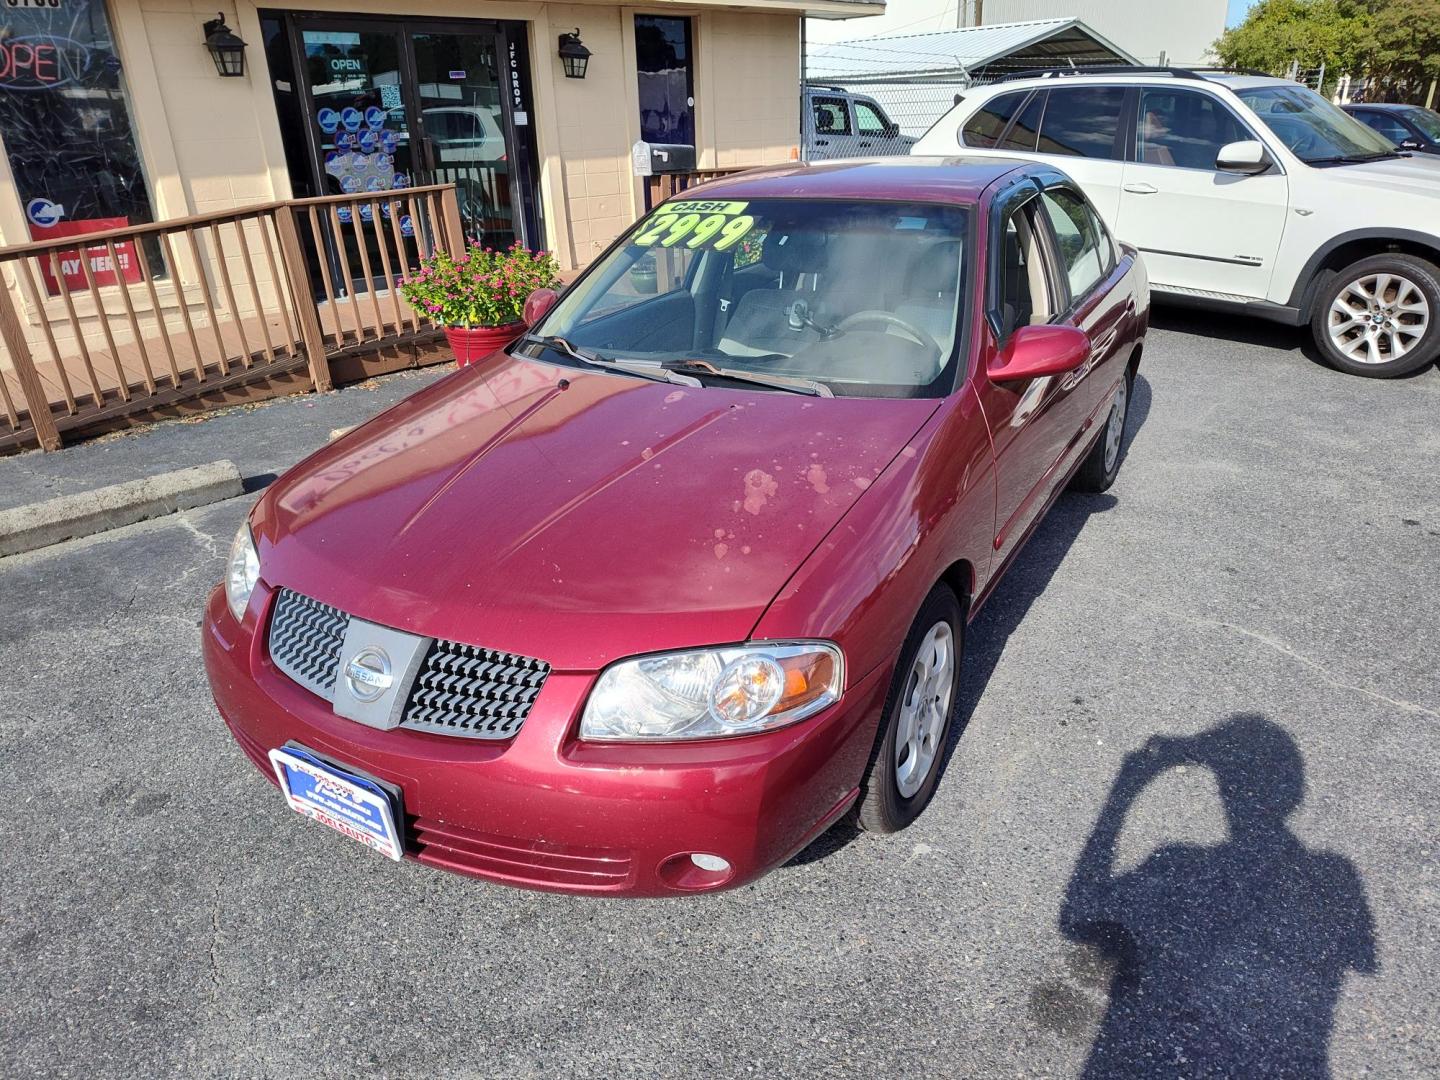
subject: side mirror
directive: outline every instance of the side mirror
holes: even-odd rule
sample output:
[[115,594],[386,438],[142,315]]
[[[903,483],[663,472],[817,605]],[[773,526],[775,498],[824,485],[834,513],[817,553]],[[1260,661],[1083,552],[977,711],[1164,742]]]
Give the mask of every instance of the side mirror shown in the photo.
[[536,326],[555,305],[558,301],[560,295],[552,288],[540,288],[531,292],[527,297],[523,305],[522,316],[527,326],[532,327]]
[[1398,144],[1400,149],[1413,151],[1417,151],[1421,149],[1421,145],[1418,140],[1411,138],[1407,138]]
[[898,123],[892,122],[886,125],[883,130],[883,136],[886,138],[894,138],[898,136],[899,132],[899,127]]
[[1219,170],[1244,174],[1258,174],[1266,171],[1271,167],[1271,162],[1262,143],[1256,140],[1245,140],[1231,143],[1222,147],[1217,154],[1216,166]]
[[1067,326],[1035,325],[1021,327],[1015,330],[988,367],[989,378],[998,383],[1027,380],[1070,372],[1078,368],[1089,359],[1092,349],[1090,339],[1082,330]]

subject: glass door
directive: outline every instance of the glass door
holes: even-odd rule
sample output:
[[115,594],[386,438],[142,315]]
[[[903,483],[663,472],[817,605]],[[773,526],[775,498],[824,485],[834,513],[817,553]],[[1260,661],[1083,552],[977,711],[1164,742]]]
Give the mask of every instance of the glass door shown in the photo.
[[410,117],[405,98],[402,38],[396,29],[306,29],[301,36],[310,95],[316,147],[321,159],[322,184],[328,194],[360,194],[409,187],[414,167]]
[[423,155],[426,183],[455,183],[465,234],[471,243],[497,248],[509,247],[519,236],[512,199],[512,163],[506,137],[505,89],[498,60],[498,32],[493,27],[464,32],[418,32],[411,35],[416,77],[416,90],[423,134]]

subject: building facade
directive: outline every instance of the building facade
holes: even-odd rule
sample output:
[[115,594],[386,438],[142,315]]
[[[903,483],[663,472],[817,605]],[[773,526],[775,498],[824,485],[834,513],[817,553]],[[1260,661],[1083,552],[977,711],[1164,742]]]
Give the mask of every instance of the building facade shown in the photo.
[[[454,0],[306,0],[302,10],[219,0],[219,17],[246,45],[243,77],[222,77],[205,43],[216,0],[17,0],[0,11],[0,243],[13,244],[289,198],[454,181],[485,239],[553,249],[564,266],[584,265],[636,216],[643,196],[631,166],[631,145],[646,136],[691,145],[696,168],[779,162],[793,155],[798,139],[800,20],[806,14],[825,16],[884,8],[852,0],[755,0],[743,7],[730,3],[659,3],[638,7]],[[591,55],[583,78],[567,77],[556,43],[572,31]]]

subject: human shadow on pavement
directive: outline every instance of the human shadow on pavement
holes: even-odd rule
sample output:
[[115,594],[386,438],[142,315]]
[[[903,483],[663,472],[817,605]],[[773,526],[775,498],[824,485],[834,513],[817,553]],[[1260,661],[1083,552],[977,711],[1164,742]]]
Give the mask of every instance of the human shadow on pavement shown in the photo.
[[[1348,858],[1307,848],[1287,827],[1287,818],[1302,804],[1305,788],[1303,757],[1291,735],[1261,715],[1241,714],[1202,734],[1186,738],[1152,737],[1142,749],[1127,755],[1070,880],[1058,923],[1063,934],[1091,955],[1095,973],[1108,972],[1108,1002],[1084,1070],[1084,1077],[1229,1076],[1329,1077],[1328,1045],[1337,1001],[1348,973],[1374,974],[1379,968],[1373,921],[1360,875]],[[1230,835],[1217,846],[1167,843],[1130,871],[1116,872],[1117,846],[1128,814],[1139,795],[1169,768],[1202,766],[1216,779]],[[1031,1012],[1041,1025],[1062,1030],[1066,1017],[1045,1013],[1065,998],[1052,992],[1031,997]]]
[[[1055,503],[1019,552],[986,606],[965,631],[955,714],[939,765],[941,783],[971,715],[1011,637],[1036,599],[1043,593],[1088,519],[1117,505],[1118,499],[1110,494],[1065,493]],[[857,838],[860,832],[848,815],[784,864],[788,866],[802,865],[828,856]],[[1125,453],[1150,413],[1152,397],[1148,381],[1138,373],[1132,388],[1123,449]]]

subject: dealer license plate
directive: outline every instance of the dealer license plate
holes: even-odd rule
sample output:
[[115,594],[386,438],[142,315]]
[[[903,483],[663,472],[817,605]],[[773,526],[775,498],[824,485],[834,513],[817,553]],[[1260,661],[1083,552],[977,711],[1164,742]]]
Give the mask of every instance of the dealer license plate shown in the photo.
[[303,815],[321,823],[397,861],[401,859],[403,848],[397,824],[394,803],[389,793],[374,781],[338,768],[294,745],[270,750],[269,757],[290,807]]

